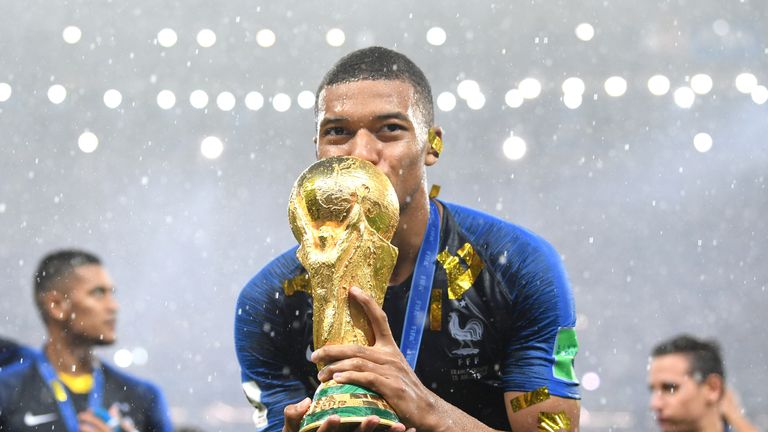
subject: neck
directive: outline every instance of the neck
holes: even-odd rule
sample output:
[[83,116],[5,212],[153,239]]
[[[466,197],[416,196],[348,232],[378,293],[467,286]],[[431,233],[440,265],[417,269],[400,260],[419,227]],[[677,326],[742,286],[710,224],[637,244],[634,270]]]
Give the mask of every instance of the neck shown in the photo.
[[427,194],[425,188],[420,188],[418,193],[414,197],[407,207],[401,212],[398,227],[392,239],[392,244],[398,248],[398,257],[390,281],[390,285],[396,285],[405,281],[413,272],[418,254],[420,248],[426,231],[430,213],[430,206]]
[[[92,372],[93,348],[92,344],[83,343],[79,343],[66,336],[63,332],[49,332],[49,339],[44,348],[44,353],[50,363],[57,372],[64,372],[70,374],[80,374]],[[54,333],[62,333],[57,335]]]
[[710,410],[701,418],[698,431],[703,432],[724,432],[723,420],[720,414],[719,410]]

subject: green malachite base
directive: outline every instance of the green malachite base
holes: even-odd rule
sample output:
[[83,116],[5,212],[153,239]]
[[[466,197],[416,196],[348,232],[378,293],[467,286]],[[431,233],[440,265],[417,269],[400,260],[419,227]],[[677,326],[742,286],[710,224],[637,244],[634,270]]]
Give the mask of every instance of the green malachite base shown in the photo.
[[342,431],[352,431],[368,416],[375,415],[380,418],[379,426],[374,430],[379,431],[385,431],[400,420],[386,401],[376,393],[361,387],[349,384],[339,384],[333,381],[329,381],[320,385],[316,391],[311,405],[301,422],[299,432],[311,432],[317,430],[328,417],[335,414],[341,417]]

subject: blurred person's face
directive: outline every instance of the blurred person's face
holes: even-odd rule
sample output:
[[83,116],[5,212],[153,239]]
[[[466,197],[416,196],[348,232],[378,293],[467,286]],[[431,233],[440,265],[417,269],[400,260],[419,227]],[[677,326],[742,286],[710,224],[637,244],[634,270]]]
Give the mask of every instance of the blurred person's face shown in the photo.
[[667,432],[699,431],[702,421],[713,417],[711,410],[718,410],[717,402],[719,394],[717,389],[713,389],[708,380],[701,382],[696,381],[691,375],[689,358],[683,354],[667,354],[652,358],[649,370],[649,388],[651,392],[650,407],[661,430]]
[[63,295],[61,320],[65,323],[71,337],[96,345],[105,345],[113,343],[116,338],[116,320],[118,305],[114,296],[114,288],[108,273],[101,265],[89,264],[76,267],[70,272],[61,283],[61,290]]

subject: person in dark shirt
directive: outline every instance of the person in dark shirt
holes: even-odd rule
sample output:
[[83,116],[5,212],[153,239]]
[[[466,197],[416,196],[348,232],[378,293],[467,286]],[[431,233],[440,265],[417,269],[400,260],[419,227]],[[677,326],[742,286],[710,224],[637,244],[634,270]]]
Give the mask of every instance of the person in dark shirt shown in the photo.
[[[328,345],[316,350],[312,343],[312,289],[293,248],[266,265],[243,289],[236,305],[235,342],[245,394],[257,410],[254,417],[259,430],[295,432],[319,380],[360,385],[383,395],[402,421],[389,428],[393,431],[416,430],[423,432],[442,430],[479,432],[495,429],[528,431],[547,426],[554,430],[577,430],[579,422],[579,390],[573,366],[577,348],[574,301],[559,255],[546,241],[523,228],[475,210],[438,200],[427,191],[426,167],[436,164],[442,148],[442,130],[434,125],[432,93],[424,73],[406,56],[385,48],[373,47],[353,52],[335,63],[317,90],[315,151],[318,159],[336,156],[353,156],[371,162],[389,178],[399,199],[400,221],[391,243],[400,250],[382,308],[358,289],[348,286],[350,301],[361,303],[376,335],[374,346]],[[422,313],[411,314],[408,304],[413,295],[426,295],[419,303],[429,307]],[[320,431],[344,430],[337,415],[329,417]],[[360,428],[364,431],[374,430],[382,419],[369,415]],[[432,248],[436,253],[419,265],[421,251]],[[319,374],[314,364],[327,365]]]
[[23,363],[25,358],[29,358],[30,352],[29,348],[26,347],[6,338],[0,337],[0,371],[16,364]]
[[41,261],[34,277],[35,299],[49,336],[41,351],[30,351],[30,359],[3,370],[0,374],[0,431],[79,431],[168,432],[172,430],[167,407],[162,394],[156,386],[132,377],[103,362],[93,354],[95,348],[113,343],[116,338],[116,323],[118,308],[111,279],[98,257],[90,253],[77,250],[62,250],[50,254]]
[[714,340],[702,340],[689,335],[679,335],[659,344],[653,349],[648,374],[649,388],[651,392],[650,405],[660,429],[665,432],[757,432],[757,428],[744,416],[734,393],[725,385],[725,370],[719,346]]

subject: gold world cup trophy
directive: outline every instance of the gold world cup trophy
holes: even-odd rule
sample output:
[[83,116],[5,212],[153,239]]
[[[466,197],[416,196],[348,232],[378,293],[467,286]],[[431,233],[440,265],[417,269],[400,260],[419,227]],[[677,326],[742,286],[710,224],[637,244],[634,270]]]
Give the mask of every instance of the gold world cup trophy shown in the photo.
[[[353,285],[360,288],[382,305],[387,287],[398,253],[397,248],[389,243],[396,229],[399,218],[399,208],[397,196],[388,178],[371,163],[354,157],[331,157],[316,162],[303,172],[294,184],[289,201],[289,220],[292,232],[300,245],[296,255],[309,275],[313,305],[313,333],[315,350],[327,344],[353,344],[369,346],[374,342],[374,335],[362,307],[348,299],[348,291]],[[325,419],[334,414],[338,415],[345,430],[354,430],[367,416],[376,415],[382,420],[377,430],[386,430],[392,425],[398,422],[398,418],[387,402],[377,393],[356,385],[340,384],[332,380],[321,384],[316,391],[311,405],[301,422],[300,432],[307,432],[317,430]]]

